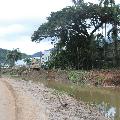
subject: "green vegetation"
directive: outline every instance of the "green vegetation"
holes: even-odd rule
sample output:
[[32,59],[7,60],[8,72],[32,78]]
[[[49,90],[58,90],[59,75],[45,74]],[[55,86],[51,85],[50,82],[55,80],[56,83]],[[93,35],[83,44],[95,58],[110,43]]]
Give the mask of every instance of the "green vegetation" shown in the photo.
[[30,66],[31,62],[32,62],[30,58],[26,58],[25,57],[24,62],[26,62],[26,64]]
[[[114,0],[110,1],[106,0],[101,0],[99,4],[89,3],[85,3],[84,0],[73,0],[74,4],[73,6],[66,7],[61,10],[56,12],[52,12],[50,16],[47,18],[47,22],[43,24],[39,27],[37,31],[35,31],[31,38],[32,38],[32,41],[38,42],[48,37],[52,37],[51,38],[52,45],[53,43],[55,47],[52,52],[51,59],[49,64],[50,68],[72,69],[84,69],[103,68],[118,67],[120,64],[119,62],[120,60],[119,56],[120,52],[119,53],[120,47],[119,48],[120,41],[119,43],[120,32],[119,28],[120,24],[120,6],[115,4]],[[108,47],[112,44],[112,48]]]
[[80,70],[82,71],[70,71],[68,72],[68,76],[69,80],[73,82],[74,83],[83,84],[87,83],[87,78],[86,80],[87,76],[88,78],[89,72],[85,71]]
[[6,61],[8,61],[8,62],[12,68],[15,64],[15,62],[22,59],[22,53],[18,50],[20,49],[15,49],[13,50],[8,52],[6,58],[7,56]]
[[12,62],[14,57],[15,61],[18,61],[16,60],[21,59],[28,58],[28,55],[27,55],[23,53],[22,53],[17,49],[12,50],[12,51],[0,48],[0,63],[4,64],[8,64],[12,66],[13,66],[14,62]]
[[6,56],[8,52],[8,50],[2,49],[0,47],[0,63],[4,63],[6,59]]

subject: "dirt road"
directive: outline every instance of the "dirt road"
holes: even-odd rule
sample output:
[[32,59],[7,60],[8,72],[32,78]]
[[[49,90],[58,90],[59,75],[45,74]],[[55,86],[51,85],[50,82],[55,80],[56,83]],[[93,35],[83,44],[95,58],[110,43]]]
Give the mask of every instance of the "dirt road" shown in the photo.
[[15,111],[16,108],[15,103],[15,99],[12,93],[11,92],[4,83],[0,81],[0,119],[3,120],[15,120],[16,118],[16,109]]
[[[1,79],[0,77],[0,120],[47,120],[47,117],[45,113],[45,108],[44,111],[42,106],[40,111],[40,107],[38,107],[36,103],[35,103],[33,98],[32,98],[27,94],[23,91],[15,91],[13,87],[14,86],[11,86],[5,79]],[[40,115],[39,117],[38,115],[38,111]]]

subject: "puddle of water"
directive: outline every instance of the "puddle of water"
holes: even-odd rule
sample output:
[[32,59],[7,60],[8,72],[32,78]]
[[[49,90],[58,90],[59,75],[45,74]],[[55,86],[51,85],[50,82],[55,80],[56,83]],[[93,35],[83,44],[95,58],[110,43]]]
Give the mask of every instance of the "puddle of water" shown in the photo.
[[68,93],[73,95],[76,99],[81,100],[85,102],[91,104],[89,105],[94,105],[98,107],[99,111],[107,117],[110,118],[112,118],[112,120],[120,120],[120,89],[118,88],[104,88],[88,87],[82,86],[68,85],[52,82],[46,84],[48,85],[46,86],[50,87],[60,90],[62,90],[68,92]]
[[79,92],[76,93],[77,98],[85,102],[88,102],[90,104],[96,105],[101,113],[105,115],[106,117],[111,118],[113,119],[111,120],[120,120],[120,89],[114,89],[108,88],[110,89],[106,88],[108,89],[103,88],[105,89],[101,88],[95,88],[80,90],[80,89],[79,87]]

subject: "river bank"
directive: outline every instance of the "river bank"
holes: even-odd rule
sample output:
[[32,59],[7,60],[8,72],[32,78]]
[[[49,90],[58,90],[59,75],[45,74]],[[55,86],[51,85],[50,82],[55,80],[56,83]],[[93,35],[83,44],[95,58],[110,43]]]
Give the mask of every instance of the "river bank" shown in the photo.
[[30,78],[31,79],[35,81],[42,81],[49,80],[53,80],[57,82],[66,84],[67,83],[73,83],[79,85],[87,85],[94,86],[99,87],[97,86],[104,87],[120,87],[120,69],[110,69],[92,70],[60,70],[59,69],[53,70],[45,70],[41,69],[39,70],[35,70],[31,69],[31,70],[25,67],[17,67],[19,68],[9,69],[2,69],[2,73],[5,74],[9,74],[13,76],[14,75],[21,77],[22,79],[26,79],[26,80]]
[[46,114],[48,114],[48,120],[108,120],[108,118],[106,118],[100,113],[98,111],[96,107],[93,107],[88,105],[83,102],[79,101],[79,102],[73,98],[64,93],[62,93],[62,94],[53,89],[48,88],[43,85],[44,84],[37,83],[37,84],[31,81],[32,80],[27,81],[21,80],[15,80],[8,78],[1,78],[6,81],[17,91],[23,91],[28,94],[34,97],[35,102],[39,104],[39,103],[46,107]]

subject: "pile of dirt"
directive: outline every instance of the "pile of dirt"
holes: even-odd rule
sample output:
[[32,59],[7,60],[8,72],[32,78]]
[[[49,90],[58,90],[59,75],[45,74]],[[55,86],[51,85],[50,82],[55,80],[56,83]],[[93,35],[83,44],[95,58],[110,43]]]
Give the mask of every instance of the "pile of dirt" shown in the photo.
[[118,69],[114,70],[103,70],[97,71],[99,70],[93,70],[89,72],[90,74],[89,73],[90,77],[89,75],[89,80],[92,81],[93,84],[97,84],[95,83],[99,82],[97,83],[103,86],[120,86],[120,70],[116,70]]

